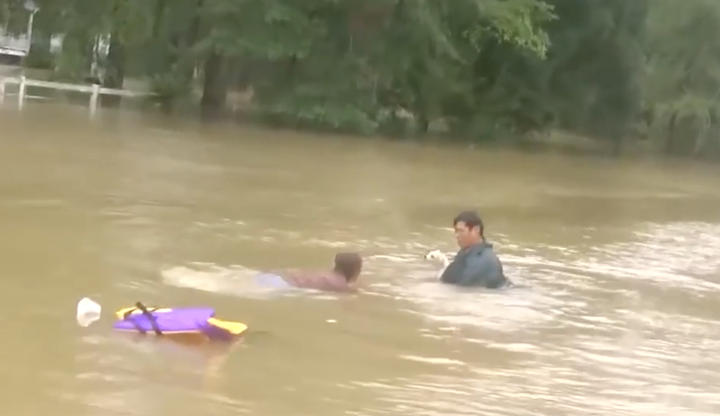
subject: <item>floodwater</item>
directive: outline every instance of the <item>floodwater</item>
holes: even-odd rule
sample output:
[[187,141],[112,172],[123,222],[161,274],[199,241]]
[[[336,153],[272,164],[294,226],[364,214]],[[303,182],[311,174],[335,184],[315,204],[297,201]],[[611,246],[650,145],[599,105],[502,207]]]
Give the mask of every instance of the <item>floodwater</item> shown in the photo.
[[[720,414],[720,301],[720,170],[674,162],[626,161],[547,155],[529,155],[229,127],[204,127],[129,114],[108,114],[90,123],[83,109],[30,103],[20,115],[13,107],[0,110],[0,263],[4,341],[0,347],[4,412],[15,415],[237,415],[280,416],[397,415],[699,416]],[[212,305],[221,317],[246,322],[254,332],[232,350],[194,348],[112,334],[110,312],[138,301],[157,306]],[[479,209],[510,277],[522,288],[501,293],[463,292],[433,282],[434,268],[421,258],[431,248],[454,252],[451,218],[466,206]],[[361,250],[366,257],[365,290],[359,295],[277,294],[257,291],[248,281],[254,270],[329,266],[335,250]],[[78,327],[74,315],[75,303],[86,295],[105,305],[105,318],[87,329]]]

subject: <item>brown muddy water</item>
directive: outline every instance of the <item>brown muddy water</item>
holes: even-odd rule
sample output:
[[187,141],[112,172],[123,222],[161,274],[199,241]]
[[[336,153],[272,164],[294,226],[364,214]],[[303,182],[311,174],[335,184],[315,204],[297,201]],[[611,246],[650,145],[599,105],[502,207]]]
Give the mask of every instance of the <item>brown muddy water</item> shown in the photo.
[[[720,414],[720,301],[720,170],[674,162],[626,161],[482,151],[299,134],[237,127],[202,127],[127,114],[109,114],[89,124],[84,109],[29,104],[21,115],[11,106],[0,111],[0,264],[4,337],[1,349],[5,413],[16,415],[235,415],[279,416],[398,415],[698,416]],[[76,326],[73,307],[83,295],[101,301],[108,313],[139,300],[155,305],[212,305],[221,317],[246,322],[255,332],[233,351],[208,350],[139,340],[110,332],[111,316],[86,329]],[[431,248],[454,252],[451,218],[466,206],[479,209],[510,277],[523,287],[503,293],[464,292],[436,284],[433,267],[421,258]],[[293,267],[326,267],[339,249],[358,249],[366,256],[365,290],[359,295],[277,294],[258,291],[248,282],[254,271]]]

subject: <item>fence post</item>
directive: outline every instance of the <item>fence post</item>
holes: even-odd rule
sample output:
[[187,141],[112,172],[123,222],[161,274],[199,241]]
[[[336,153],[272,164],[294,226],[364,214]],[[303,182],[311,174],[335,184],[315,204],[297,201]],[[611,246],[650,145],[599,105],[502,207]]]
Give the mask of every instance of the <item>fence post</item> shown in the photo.
[[95,115],[97,110],[98,101],[100,93],[100,85],[98,84],[93,84],[92,94],[90,100],[90,115],[92,119]]
[[18,91],[18,110],[22,110],[24,106],[25,97],[26,93],[26,80],[24,74],[22,77],[21,75]]

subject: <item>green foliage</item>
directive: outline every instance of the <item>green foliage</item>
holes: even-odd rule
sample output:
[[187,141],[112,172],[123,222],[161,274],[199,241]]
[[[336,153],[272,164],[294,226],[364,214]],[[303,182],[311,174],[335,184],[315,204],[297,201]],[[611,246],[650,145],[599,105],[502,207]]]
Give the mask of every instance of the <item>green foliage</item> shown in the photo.
[[[644,131],[662,151],[700,156],[717,148],[720,81],[720,3],[712,0],[690,0],[681,6],[674,0],[450,0],[95,0],[35,0],[40,8],[36,23],[37,48],[26,61],[28,65],[52,67],[65,77],[81,78],[91,73],[91,66],[121,81],[123,77],[145,78],[166,111],[204,94],[203,105],[222,106],[228,91],[251,88],[254,113],[270,123],[296,127],[365,133],[423,134],[440,128],[450,137],[486,141],[561,129],[603,140],[616,149]],[[22,1],[0,0],[0,18],[15,31],[22,31]],[[63,51],[57,56],[48,54],[48,34],[63,35]],[[213,77],[202,91],[202,76]],[[111,58],[106,53],[111,42],[116,52]],[[210,56],[215,57],[211,69],[205,67]]]
[[693,0],[692,7],[678,8],[668,0],[657,0],[650,12],[646,50],[648,59],[648,84],[647,107],[652,116],[649,127],[662,148],[670,152],[689,153],[699,157],[705,148],[713,144],[717,147],[720,113],[720,39],[720,3],[706,0]]

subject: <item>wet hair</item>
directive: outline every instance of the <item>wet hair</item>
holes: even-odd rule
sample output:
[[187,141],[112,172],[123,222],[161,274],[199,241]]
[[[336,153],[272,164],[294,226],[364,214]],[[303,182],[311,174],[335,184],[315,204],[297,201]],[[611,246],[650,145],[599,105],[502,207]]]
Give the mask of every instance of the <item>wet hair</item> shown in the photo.
[[360,274],[362,267],[362,258],[359,253],[351,252],[336,253],[334,271],[342,275],[349,281],[356,279]]
[[480,235],[484,237],[484,224],[479,214],[475,211],[463,211],[456,216],[453,220],[453,226],[456,226],[458,222],[462,222],[470,229],[477,227],[479,228]]

